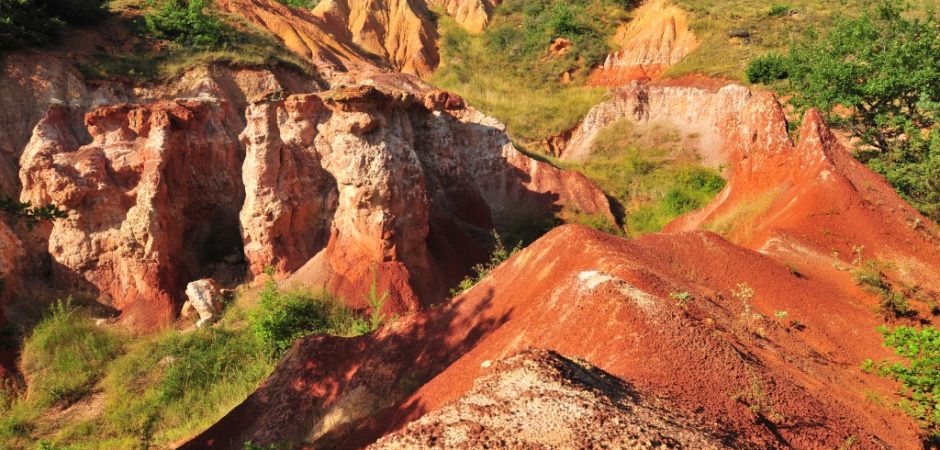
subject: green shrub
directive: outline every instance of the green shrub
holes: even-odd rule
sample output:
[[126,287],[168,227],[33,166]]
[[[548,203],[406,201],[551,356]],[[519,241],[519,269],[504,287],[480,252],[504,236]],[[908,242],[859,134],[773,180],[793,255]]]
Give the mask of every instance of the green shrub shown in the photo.
[[318,4],[319,0],[277,0],[283,4],[291,7],[298,8],[312,9]]
[[884,327],[878,328],[884,337],[884,345],[893,349],[897,356],[905,360],[901,362],[882,361],[876,364],[867,359],[862,367],[867,371],[877,369],[878,374],[902,382],[903,388],[900,393],[904,398],[898,406],[916,420],[934,442],[940,439],[940,331],[933,327],[925,327],[919,330],[911,327],[902,326],[891,329]]
[[778,4],[774,4],[770,9],[767,14],[772,17],[781,17],[789,14],[791,10],[790,5]]
[[31,403],[40,406],[48,406],[62,402],[71,402],[87,394],[103,375],[105,367],[121,351],[122,338],[115,333],[95,325],[87,315],[73,306],[70,301],[59,301],[54,304],[49,312],[26,339],[22,351],[22,369],[28,383],[27,398]]
[[856,283],[867,291],[879,295],[880,301],[880,308],[887,318],[898,318],[916,315],[916,311],[911,307],[907,299],[902,292],[897,291],[894,287],[887,279],[881,268],[884,264],[874,260],[869,260],[864,262],[861,267],[853,272],[853,277]]
[[793,44],[788,57],[788,88],[795,94],[791,101],[800,108],[818,107],[832,123],[850,130],[860,143],[856,156],[885,177],[904,199],[933,220],[940,220],[940,114],[940,20],[935,11],[926,8],[914,9],[908,1],[885,0],[873,4],[857,18],[839,19],[828,33],[811,32]]
[[208,12],[211,5],[211,0],[164,0],[160,7],[145,14],[144,18],[148,30],[156,36],[173,42],[179,45],[191,48],[215,48],[224,46],[231,40],[230,31],[217,17]]
[[788,60],[782,56],[777,54],[769,54],[753,59],[748,65],[745,72],[748,81],[752,83],[758,83],[769,84],[778,80],[786,79],[789,75],[788,68]]
[[492,235],[494,242],[492,251],[490,255],[490,259],[485,263],[478,264],[472,267],[472,273],[464,278],[455,288],[451,289],[451,295],[456,296],[472,287],[488,275],[493,270],[514,254],[521,250],[521,244],[517,243],[514,247],[510,249],[506,247],[499,233],[493,230]]
[[351,335],[364,328],[357,320],[353,312],[344,306],[336,299],[324,291],[315,292],[304,290],[281,291],[274,280],[268,280],[259,296],[259,303],[249,315],[252,331],[271,354],[278,356],[284,353],[296,339],[314,333],[328,333],[342,335]]

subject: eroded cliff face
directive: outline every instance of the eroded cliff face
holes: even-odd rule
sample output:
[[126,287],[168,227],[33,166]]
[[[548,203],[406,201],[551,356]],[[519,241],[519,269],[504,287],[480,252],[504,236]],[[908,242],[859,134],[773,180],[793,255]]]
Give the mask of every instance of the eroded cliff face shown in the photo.
[[68,218],[55,223],[48,238],[50,254],[60,266],[54,273],[59,285],[92,292],[122,312],[125,323],[136,329],[149,329],[171,322],[186,282],[208,276],[232,280],[240,276],[241,246],[238,217],[244,191],[239,175],[242,156],[235,137],[224,126],[231,119],[217,103],[197,100],[176,100],[147,105],[118,105],[99,108],[84,117],[91,143],[80,146],[69,130],[66,107],[53,107],[38,124],[21,160],[22,199],[38,204],[53,203],[70,212]]
[[[555,214],[565,209],[614,219],[605,195],[584,177],[532,159],[517,151],[500,123],[466,106],[460,98],[432,88],[414,77],[392,73],[365,80],[364,84],[322,92],[284,97],[284,85],[264,73],[259,76],[185,76],[177,86],[179,90],[198,94],[198,98],[103,106],[87,114],[82,132],[75,131],[69,106],[53,106],[36,127],[20,161],[21,199],[37,204],[55,203],[70,213],[38,239],[53,257],[56,285],[92,292],[122,312],[124,324],[144,330],[172,321],[187,282],[209,276],[228,286],[263,273],[266,266],[274,266],[277,277],[329,289],[355,306],[362,306],[374,276],[380,290],[389,292],[388,311],[411,311],[446,299],[446,290],[464,276],[470,266],[486,257],[478,239],[496,225]],[[247,104],[243,119],[237,104]]]
[[456,283],[470,265],[480,260],[484,253],[472,237],[487,233],[495,224],[552,214],[566,208],[601,215],[613,220],[604,194],[583,177],[528,158],[514,148],[499,123],[465,107],[460,99],[437,90],[403,91],[390,87],[357,86],[318,94],[294,96],[282,101],[255,104],[248,108],[249,125],[241,137],[247,149],[243,175],[248,194],[241,215],[245,238],[245,250],[253,275],[259,275],[266,266],[276,267],[279,276],[313,285],[325,285],[355,305],[361,305],[374,275],[381,289],[391,292],[390,310],[410,311],[446,299],[446,289]]
[[590,84],[612,87],[623,86],[635,80],[654,80],[660,78],[669,67],[677,63],[696,48],[699,43],[697,38],[691,29],[689,20],[685,11],[666,0],[650,0],[645,2],[635,10],[632,19],[617,30],[613,41],[620,49],[609,55],[603,65],[592,72],[589,79]]
[[[618,121],[625,120],[643,127],[651,127],[661,123],[688,136],[695,136],[694,146],[706,165],[717,167],[728,162],[731,156],[730,134],[737,133],[750,126],[748,122],[763,117],[764,112],[757,109],[772,110],[776,102],[771,95],[753,92],[746,87],[721,81],[691,77],[650,83],[635,82],[611,91],[611,98],[593,107],[573,132],[571,138],[560,154],[561,159],[578,160],[589,156],[595,139],[600,131]],[[755,116],[744,115],[746,106],[753,105]]]

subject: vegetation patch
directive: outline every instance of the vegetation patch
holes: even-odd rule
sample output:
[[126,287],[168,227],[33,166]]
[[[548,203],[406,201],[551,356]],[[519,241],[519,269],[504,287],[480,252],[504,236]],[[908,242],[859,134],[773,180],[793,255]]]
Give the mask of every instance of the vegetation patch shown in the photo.
[[105,16],[105,0],[0,0],[0,50],[8,49],[13,50],[33,46],[44,46],[60,42],[65,25],[89,25],[99,21]]
[[899,393],[903,397],[898,406],[916,420],[925,432],[925,440],[936,445],[940,440],[940,384],[940,331],[933,327],[916,328],[904,326],[894,328],[880,327],[879,330],[884,337],[884,345],[894,350],[895,354],[900,360],[891,361],[885,360],[876,363],[869,359],[863,363],[862,368],[866,371],[876,371],[880,376],[892,378],[902,383],[902,388]]
[[611,49],[608,39],[626,16],[625,2],[616,0],[513,0],[498,6],[485,32],[478,35],[468,32],[444,15],[438,21],[442,32],[441,47],[443,62],[432,78],[431,83],[460,94],[471,104],[505,122],[511,134],[524,145],[536,143],[547,137],[570,129],[603,97],[605,89],[586,86],[585,82],[590,69],[602,62]]
[[97,54],[92,62],[80,64],[79,68],[87,79],[122,79],[134,81],[144,81],[168,78],[194,66],[222,63],[246,66],[266,66],[281,65],[309,73],[309,64],[283,47],[272,34],[260,30],[234,15],[221,14],[213,5],[211,0],[126,0],[110,3],[111,13],[122,18],[131,33],[137,36],[135,51],[125,54]]
[[811,29],[796,39],[787,51],[779,50],[753,59],[745,71],[750,82],[769,84],[792,96],[791,102],[801,110],[813,107],[820,109],[831,124],[849,130],[859,142],[856,157],[885,178],[907,202],[934,221],[940,220],[940,141],[940,16],[926,6],[916,9],[901,0],[883,0],[861,10],[860,17],[838,18],[828,30]]
[[653,125],[650,130],[639,131],[630,121],[622,120],[611,125],[600,132],[593,145],[591,156],[584,161],[559,163],[563,168],[580,171],[599,186],[625,208],[627,234],[635,236],[658,231],[676,217],[705,206],[726,184],[717,171],[702,166],[695,152],[685,147],[683,136],[674,130],[660,125]]
[[[0,404],[0,448],[33,449],[37,442],[43,442],[46,448],[103,449],[163,448],[206,428],[247,397],[270,372],[295,338],[321,332],[349,337],[373,330],[385,320],[380,312],[364,318],[345,307],[340,301],[323,293],[299,289],[282,290],[271,280],[258,295],[257,303],[246,309],[236,305],[230,306],[216,326],[186,330],[169,330],[153,335],[134,337],[124,335],[106,326],[97,326],[89,314],[67,302],[58,302],[24,342],[22,368],[28,382],[26,393],[7,391]],[[382,301],[385,297],[376,290],[374,297]],[[370,302],[381,308],[381,301]]]

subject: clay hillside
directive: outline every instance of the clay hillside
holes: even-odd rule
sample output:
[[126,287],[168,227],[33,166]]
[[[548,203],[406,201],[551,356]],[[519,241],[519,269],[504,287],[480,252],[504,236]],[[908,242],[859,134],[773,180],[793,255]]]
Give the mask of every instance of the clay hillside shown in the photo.
[[770,449],[919,449],[940,447],[940,22],[937,1],[792,0],[786,3],[696,0],[0,0],[0,449],[531,449],[607,448]]

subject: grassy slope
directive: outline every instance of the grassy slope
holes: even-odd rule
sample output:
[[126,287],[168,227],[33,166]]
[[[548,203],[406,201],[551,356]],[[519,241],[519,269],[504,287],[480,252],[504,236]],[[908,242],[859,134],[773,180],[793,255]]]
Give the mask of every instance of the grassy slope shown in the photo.
[[270,372],[277,360],[296,337],[312,333],[328,333],[347,336],[371,331],[367,318],[361,318],[325,293],[302,290],[281,291],[271,282],[257,296],[246,292],[227,310],[218,324],[210,328],[181,331],[174,329],[147,336],[130,336],[108,327],[96,327],[90,314],[84,309],[59,302],[24,341],[21,369],[29,382],[28,391],[22,392],[0,389],[0,449],[34,449],[38,443],[48,444],[47,448],[96,449],[165,448],[208,427],[248,396]]
[[[443,13],[438,20],[441,30],[442,64],[430,80],[433,84],[458,93],[479,109],[503,121],[512,135],[522,145],[534,144],[547,137],[570,129],[603,97],[605,90],[584,85],[588,66],[600,62],[611,49],[606,42],[627,12],[611,0],[580,0],[569,2],[546,0],[510,0],[498,7],[488,28],[480,35],[468,33]],[[564,55],[548,55],[548,48],[554,38],[564,36],[575,42]],[[574,16],[569,27],[558,18],[564,14],[555,12],[558,4],[569,4]],[[567,70],[572,82],[564,84],[557,80]],[[567,31],[573,27],[582,31]]]
[[[854,16],[871,4],[871,0],[780,0],[776,1],[756,0],[671,0],[691,14],[693,29],[701,42],[699,48],[669,70],[667,76],[678,76],[691,73],[698,73],[744,81],[744,69],[751,58],[772,52],[785,52],[791,40],[812,28],[824,31],[838,16]],[[729,38],[727,32],[735,29],[747,29],[751,36],[748,42]],[[771,8],[776,5],[785,6],[794,13],[777,16],[770,16]],[[917,0],[918,5],[940,7],[940,0]]]
[[154,8],[154,4],[146,0],[113,0],[108,3],[108,7],[115,19],[124,23],[129,33],[137,37],[133,50],[125,54],[96,54],[92,63],[78,65],[88,79],[108,79],[117,78],[135,81],[149,81],[169,78],[195,66],[217,63],[224,63],[236,66],[270,66],[279,65],[292,68],[304,73],[313,74],[313,69],[305,60],[284,48],[274,36],[257,28],[237,16],[209,11],[219,17],[229,37],[228,42],[209,48],[192,49],[170,42],[155,41],[145,28],[143,16]]
[[680,215],[704,206],[723,188],[725,183],[717,171],[702,167],[694,150],[690,149],[690,138],[662,125],[655,125],[641,129],[627,121],[619,121],[603,130],[594,143],[591,157],[581,162],[558,162],[561,167],[582,172],[622,205],[626,213],[625,230],[631,237],[658,231],[666,224]]

